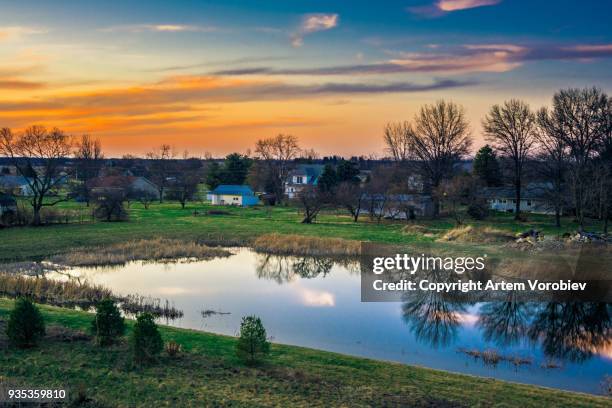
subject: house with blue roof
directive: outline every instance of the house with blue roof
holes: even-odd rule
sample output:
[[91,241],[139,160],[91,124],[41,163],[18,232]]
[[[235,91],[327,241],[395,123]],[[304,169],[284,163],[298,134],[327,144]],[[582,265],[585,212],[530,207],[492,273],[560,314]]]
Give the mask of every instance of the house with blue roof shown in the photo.
[[300,164],[289,173],[285,186],[285,193],[289,199],[295,198],[306,186],[313,186],[317,184],[318,179],[323,172],[324,166],[317,164]]
[[259,200],[250,187],[246,185],[220,185],[213,190],[207,196],[213,205],[225,205],[248,206],[252,206],[258,204]]

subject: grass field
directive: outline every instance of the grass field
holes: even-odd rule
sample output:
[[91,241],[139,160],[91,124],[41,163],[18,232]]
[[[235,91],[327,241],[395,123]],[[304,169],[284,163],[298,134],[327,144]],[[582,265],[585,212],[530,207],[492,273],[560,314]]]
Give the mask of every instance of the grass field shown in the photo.
[[[0,262],[37,259],[81,247],[122,242],[127,240],[156,238],[160,237],[225,244],[250,244],[258,236],[269,233],[307,235],[321,237],[331,237],[391,244],[432,244],[442,234],[455,226],[452,219],[422,220],[416,221],[432,234],[425,235],[421,232],[407,233],[402,230],[407,223],[396,221],[384,221],[380,224],[363,216],[356,224],[343,211],[325,213],[319,216],[316,223],[309,225],[299,223],[301,219],[297,209],[288,207],[222,208],[229,214],[217,215],[206,215],[206,211],[215,207],[205,204],[190,203],[184,210],[176,203],[153,204],[147,211],[139,204],[133,204],[129,210],[130,218],[129,222],[93,222],[85,215],[83,223],[61,224],[35,228],[26,227],[1,230]],[[483,221],[466,220],[467,224],[487,226],[516,233],[531,228],[539,229],[546,234],[557,235],[570,231],[574,231],[578,228],[569,218],[563,220],[564,224],[560,229],[554,227],[552,217],[540,215],[529,215],[529,221],[519,223],[513,220],[511,214],[498,214]],[[54,208],[61,209],[80,209],[84,215],[90,211],[83,204],[68,202]],[[589,228],[597,230],[597,225]]]
[[[143,368],[132,367],[128,346],[123,344],[100,350],[90,341],[63,342],[46,338],[38,348],[27,350],[9,349],[4,338],[0,337],[0,377],[22,386],[68,389],[73,397],[79,392],[90,400],[87,406],[294,406],[299,407],[358,406],[503,407],[609,407],[609,400],[604,398],[543,388],[359,358],[291,346],[273,345],[269,362],[254,368],[244,366],[234,355],[235,338],[167,327],[160,327],[165,341],[172,339],[182,344],[185,351],[178,359],[162,355],[156,364]],[[92,314],[40,305],[48,326],[59,325],[79,330],[88,330]],[[0,298],[0,319],[6,319],[14,301]]]

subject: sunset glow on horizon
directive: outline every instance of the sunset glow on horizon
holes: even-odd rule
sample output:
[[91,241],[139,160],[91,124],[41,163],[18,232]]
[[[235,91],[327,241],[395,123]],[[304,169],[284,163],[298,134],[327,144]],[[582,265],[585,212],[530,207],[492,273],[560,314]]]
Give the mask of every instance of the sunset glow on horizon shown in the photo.
[[390,1],[376,6],[370,2],[310,1],[254,3],[232,0],[219,2],[137,2],[121,3],[60,1],[52,4],[0,2],[0,126],[19,130],[34,123],[58,127],[74,135],[86,133],[101,139],[106,156],[141,155],[163,142],[197,156],[208,152],[216,156],[253,149],[255,140],[284,132],[298,136],[301,145],[325,155],[383,155],[382,130],[386,122],[411,119],[420,106],[444,98],[464,105],[478,148],[483,142],[479,123],[491,105],[512,98],[525,99],[534,109],[550,103],[553,93],[560,88],[598,86],[608,93],[612,87],[612,31],[608,22],[612,5],[592,0],[555,2],[555,13],[549,13],[550,5],[525,1],[497,0]]

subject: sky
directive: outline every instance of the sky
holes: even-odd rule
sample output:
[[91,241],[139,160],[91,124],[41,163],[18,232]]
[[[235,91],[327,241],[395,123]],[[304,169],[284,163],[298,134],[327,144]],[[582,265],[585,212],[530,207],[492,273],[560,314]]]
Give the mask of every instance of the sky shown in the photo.
[[484,144],[480,122],[491,105],[513,98],[523,99],[535,109],[550,104],[554,92],[562,88],[593,86],[612,92],[612,2],[591,0],[571,1],[476,0],[334,1],[301,0],[283,1],[89,1],[17,2],[0,0],[0,126],[20,131],[33,123],[60,128],[73,135],[89,134],[101,140],[106,156],[141,155],[164,143],[195,156],[211,153],[215,156],[252,150],[256,140],[284,133],[297,136],[302,147],[313,149],[323,155],[385,155],[381,132],[387,122],[411,119],[421,106],[444,98],[462,105],[470,122],[476,148]]

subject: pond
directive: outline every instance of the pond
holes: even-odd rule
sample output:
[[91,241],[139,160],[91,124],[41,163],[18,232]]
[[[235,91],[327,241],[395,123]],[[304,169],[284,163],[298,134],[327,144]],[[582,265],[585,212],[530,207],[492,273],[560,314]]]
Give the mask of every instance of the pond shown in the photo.
[[[184,317],[167,323],[174,326],[231,335],[237,334],[242,316],[253,314],[261,317],[269,335],[274,342],[301,346],[518,382],[598,394],[602,380],[612,373],[612,341],[609,337],[611,309],[609,304],[581,303],[570,304],[558,303],[484,303],[468,304],[444,302],[439,299],[422,299],[415,301],[380,303],[361,303],[360,298],[360,278],[358,265],[317,258],[283,257],[259,254],[245,248],[233,248],[234,256],[198,262],[156,263],[134,262],[118,267],[76,268],[67,271],[70,276],[108,287],[118,295],[139,294],[168,300],[184,313]],[[51,275],[66,280],[65,272]]]

